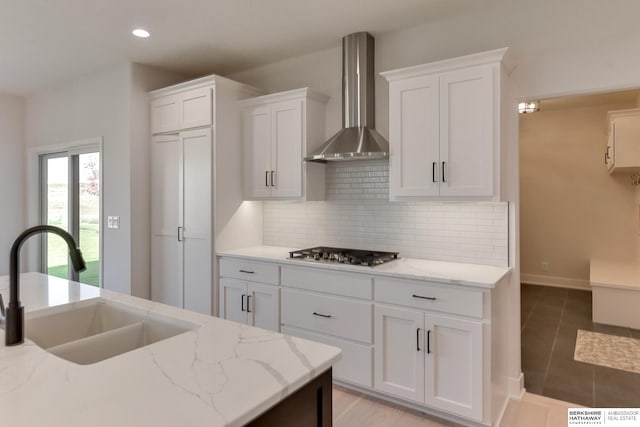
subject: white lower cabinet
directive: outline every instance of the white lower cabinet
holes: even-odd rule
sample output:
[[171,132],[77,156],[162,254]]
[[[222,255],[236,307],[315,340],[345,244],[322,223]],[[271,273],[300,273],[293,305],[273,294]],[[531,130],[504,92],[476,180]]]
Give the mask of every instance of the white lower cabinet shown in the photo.
[[333,378],[366,387],[373,387],[373,350],[371,346],[357,343],[335,337],[313,332],[295,327],[283,325],[281,331],[284,334],[295,336],[306,339],[337,347],[342,350],[342,355],[340,360],[337,364],[333,366]]
[[465,417],[481,421],[483,417],[483,386],[482,382],[483,362],[483,326],[481,322],[433,314],[421,311],[377,304],[375,308],[375,389]]
[[220,315],[225,319],[247,324],[265,329],[276,331],[280,331],[280,290],[278,286],[257,283],[229,278],[220,278]]
[[[363,269],[362,273],[240,258],[222,257],[220,261],[220,315],[227,319],[275,330],[278,324],[282,333],[339,347],[342,351],[342,358],[333,368],[333,377],[342,385],[400,402],[418,409],[438,411],[438,415],[452,417],[479,425],[495,425],[500,410],[493,393],[494,381],[502,367],[493,367],[496,355],[504,345],[504,331],[497,331],[492,317],[500,318],[504,316],[497,289],[504,289],[506,281],[502,279],[492,291],[478,287],[455,285],[420,279],[411,279],[376,273],[374,269]],[[500,357],[504,360],[504,350]]]
[[436,315],[425,315],[425,332],[429,339],[426,358],[425,403],[430,406],[470,418],[478,420],[483,420],[483,344],[483,324],[478,321],[471,321]]
[[339,347],[342,351],[342,358],[333,368],[334,379],[370,388],[373,387],[373,322],[372,279],[369,275],[345,273],[312,268],[282,266],[282,332],[303,338]]

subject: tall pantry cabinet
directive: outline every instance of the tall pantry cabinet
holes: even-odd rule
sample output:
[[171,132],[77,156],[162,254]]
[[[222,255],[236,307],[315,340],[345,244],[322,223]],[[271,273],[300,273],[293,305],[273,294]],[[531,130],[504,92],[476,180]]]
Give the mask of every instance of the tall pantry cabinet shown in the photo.
[[241,125],[237,100],[261,94],[255,89],[218,76],[209,76],[150,92],[151,123],[151,292],[152,300],[207,314],[213,314],[215,276],[214,250],[217,235],[228,219],[226,214],[219,215],[218,199],[242,199],[242,184],[232,175],[236,169],[242,170]]

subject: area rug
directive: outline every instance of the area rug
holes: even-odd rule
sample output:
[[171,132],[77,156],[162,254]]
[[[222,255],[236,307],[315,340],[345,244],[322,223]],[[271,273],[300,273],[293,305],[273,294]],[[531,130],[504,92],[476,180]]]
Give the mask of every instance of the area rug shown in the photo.
[[628,337],[623,337],[578,329],[577,333],[577,337],[574,355],[574,360],[597,365],[636,373],[640,373],[640,339],[636,339]]

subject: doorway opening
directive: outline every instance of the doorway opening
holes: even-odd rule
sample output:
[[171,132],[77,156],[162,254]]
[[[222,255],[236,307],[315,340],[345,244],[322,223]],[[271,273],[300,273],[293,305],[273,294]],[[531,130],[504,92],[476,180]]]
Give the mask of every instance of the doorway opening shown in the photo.
[[580,356],[579,338],[586,332],[618,338],[640,339],[640,330],[628,326],[610,325],[593,321],[593,300],[590,282],[590,270],[593,260],[604,259],[633,263],[640,262],[640,186],[634,186],[631,173],[609,173],[609,166],[612,150],[607,148],[611,132],[609,112],[624,110],[638,110],[640,106],[640,90],[627,90],[606,93],[539,100],[539,111],[520,115],[520,250],[521,288],[521,359],[526,391],[581,405],[595,407],[634,407],[640,394],[640,374],[617,368],[603,357],[598,363],[583,362]]
[[86,263],[86,271],[76,273],[69,265],[67,247],[62,239],[54,235],[43,235],[41,243],[41,271],[50,275],[72,280],[99,287],[100,282],[101,198],[101,167],[99,147],[89,147],[79,150],[60,151],[40,155],[40,165],[41,223],[60,227],[72,235],[82,252]]

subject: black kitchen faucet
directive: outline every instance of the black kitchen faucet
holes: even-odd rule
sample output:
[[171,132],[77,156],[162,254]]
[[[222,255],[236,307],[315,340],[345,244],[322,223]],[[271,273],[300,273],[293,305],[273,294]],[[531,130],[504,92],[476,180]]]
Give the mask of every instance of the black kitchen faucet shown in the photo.
[[73,238],[69,233],[62,229],[57,227],[46,225],[38,225],[30,228],[21,233],[13,243],[10,254],[10,300],[6,312],[6,317],[5,342],[6,346],[11,346],[23,343],[24,339],[24,309],[19,300],[19,252],[24,241],[33,235],[45,232],[50,232],[58,235],[64,239],[69,248],[69,256],[75,271],[84,271],[86,267],[81,252]]

